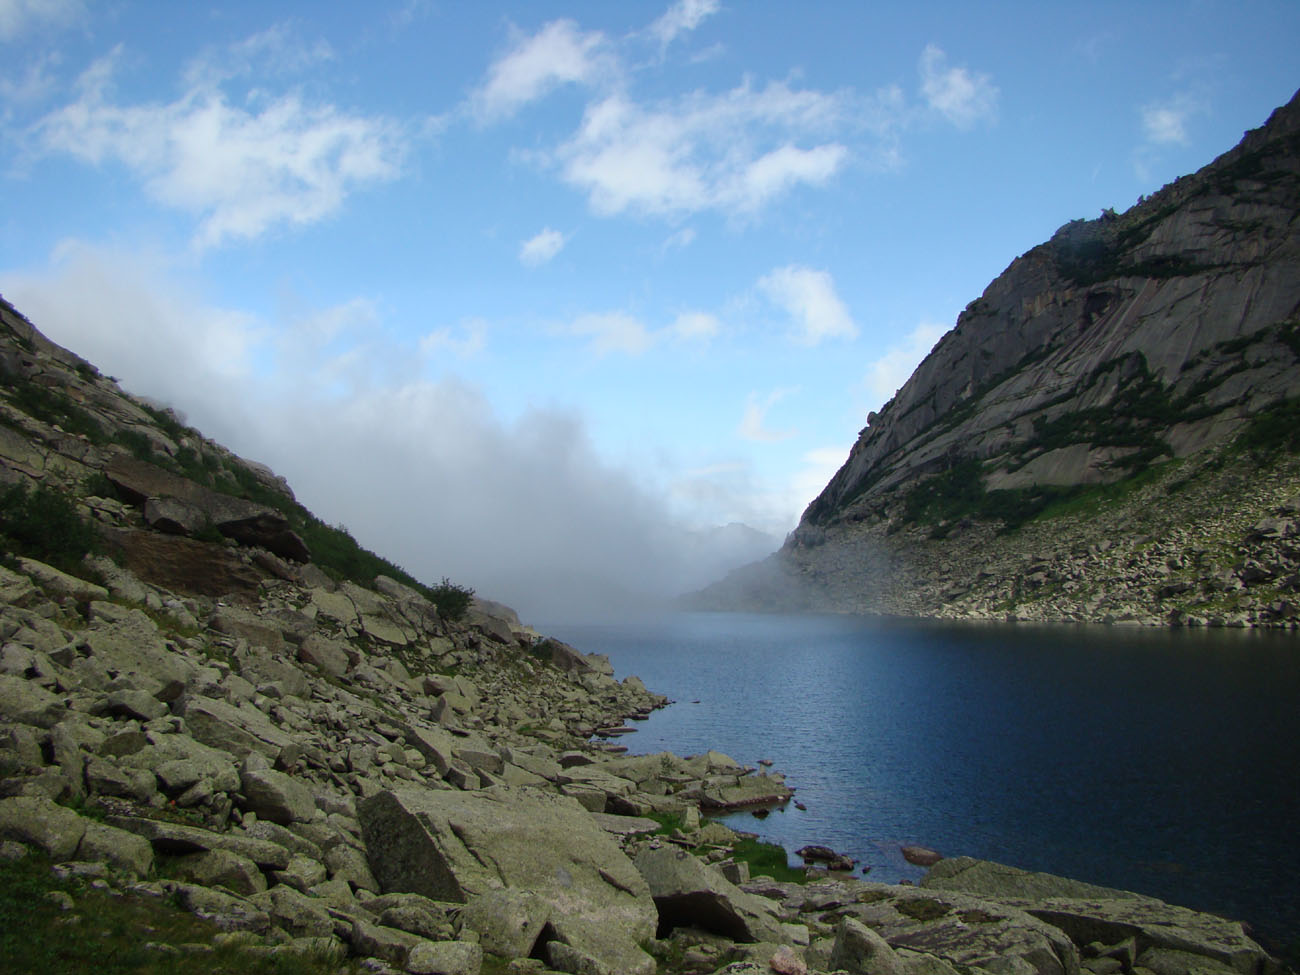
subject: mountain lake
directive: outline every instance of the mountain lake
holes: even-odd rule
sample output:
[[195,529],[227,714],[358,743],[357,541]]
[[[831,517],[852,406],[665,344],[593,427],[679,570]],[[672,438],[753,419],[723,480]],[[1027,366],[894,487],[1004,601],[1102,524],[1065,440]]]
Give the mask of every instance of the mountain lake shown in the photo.
[[619,679],[632,673],[675,701],[619,739],[633,753],[722,751],[745,765],[772,760],[807,810],[788,805],[761,818],[744,811],[722,821],[794,850],[806,844],[826,845],[857,859],[873,881],[919,880],[925,870],[906,863],[899,849],[909,843],[1149,894],[1176,904],[1246,920],[1269,949],[1295,957],[1300,943],[1300,638],[1291,632],[946,622],[871,617],[690,613],[615,623],[549,624],[542,629],[586,652],[608,653]]

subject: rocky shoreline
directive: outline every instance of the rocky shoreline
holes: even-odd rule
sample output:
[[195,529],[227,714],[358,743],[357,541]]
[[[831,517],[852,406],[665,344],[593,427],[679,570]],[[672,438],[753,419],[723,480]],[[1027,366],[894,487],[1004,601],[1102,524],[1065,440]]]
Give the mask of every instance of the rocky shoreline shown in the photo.
[[284,579],[263,585],[257,605],[174,595],[103,559],[94,564],[106,584],[89,583],[31,559],[0,571],[0,833],[5,857],[24,856],[28,847],[124,896],[172,898],[258,952],[308,951],[364,959],[372,972],[654,972],[1261,972],[1279,969],[1239,925],[1134,895],[960,859],[939,861],[920,888],[884,885],[816,870],[806,885],[755,877],[730,852],[741,837],[699,813],[790,798],[781,775],[744,768],[717,752],[694,757],[613,755],[591,734],[666,703],[632,676],[616,682],[605,660],[539,637],[498,606],[475,609],[466,623],[444,621],[427,601],[389,578],[373,588]]

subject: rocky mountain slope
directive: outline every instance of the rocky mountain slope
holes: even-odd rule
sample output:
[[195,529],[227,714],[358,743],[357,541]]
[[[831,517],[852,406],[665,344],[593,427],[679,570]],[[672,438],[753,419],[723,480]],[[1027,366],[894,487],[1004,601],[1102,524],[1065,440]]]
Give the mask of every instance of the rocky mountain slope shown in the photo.
[[703,592],[699,605],[798,608],[976,617],[1291,625],[1298,619],[1297,476],[1300,418],[1300,94],[1218,160],[1120,213],[1071,222],[1015,261],[962,314],[895,396],[868,420],[846,462],[809,507],[780,553]]
[[[198,955],[225,972],[542,973],[645,975],[652,972],[1044,973],[1191,972],[1250,975],[1281,970],[1239,923],[1192,912],[1148,898],[959,858],[938,861],[920,890],[809,868],[801,883],[749,875],[751,840],[700,814],[790,800],[781,775],[744,768],[723,754],[630,756],[609,740],[665,702],[633,677],[615,680],[607,660],[534,633],[509,610],[446,582],[429,588],[313,517],[271,471],[238,458],[46,339],[12,307],[0,302],[0,922],[0,971],[160,972]],[[132,904],[138,918],[177,906],[210,922],[205,939],[172,945],[144,921],[125,957],[101,920],[107,902]],[[44,896],[13,896],[14,864],[26,865],[21,888],[50,877]]]

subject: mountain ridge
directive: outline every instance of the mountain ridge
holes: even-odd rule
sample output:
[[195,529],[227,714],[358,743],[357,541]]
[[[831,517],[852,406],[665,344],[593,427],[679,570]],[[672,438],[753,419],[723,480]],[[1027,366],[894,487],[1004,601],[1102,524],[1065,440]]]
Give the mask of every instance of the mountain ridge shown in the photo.
[[[1289,465],[1293,443],[1255,445],[1270,430],[1292,424],[1300,383],[1300,93],[1227,153],[1120,214],[1108,209],[1097,219],[1072,221],[1014,261],[964,311],[892,399],[871,415],[842,467],[808,508],[781,550],[764,562],[740,570],[689,600],[703,608],[791,608],[1000,618],[1008,616],[1063,620],[1212,621],[1243,626],[1295,621],[1294,606],[1270,606],[1294,591],[1288,582],[1230,601],[1211,588],[1200,601],[1186,594],[1250,558],[1249,534],[1261,519],[1282,516],[1297,483],[1241,508],[1250,525],[1222,527],[1241,542],[1215,554],[1203,575],[1174,580],[1189,585],[1172,604],[1145,580],[1122,576],[1102,559],[1077,559],[1069,582],[1107,582],[1101,598],[1045,600],[1022,584],[1044,560],[1068,561],[1076,553],[1018,547],[1008,534],[1070,500],[1080,502],[1109,488],[1127,494],[1131,525],[1107,524],[1111,539],[1140,530],[1141,506],[1161,502],[1134,489],[1161,477],[1178,492],[1204,474],[1208,485],[1219,463],[1278,471]],[[984,577],[968,600],[952,600],[954,579],[922,570],[932,548]],[[1217,492],[1189,504],[1187,492],[1176,505],[1189,524],[1206,518]],[[1295,561],[1281,545],[1268,579],[1290,579]],[[1066,531],[1072,550],[1103,541],[1098,532]],[[1229,544],[1204,532],[1184,540],[1188,550]],[[969,555],[992,544],[990,567]],[[1262,581],[1249,569],[1246,588]]]

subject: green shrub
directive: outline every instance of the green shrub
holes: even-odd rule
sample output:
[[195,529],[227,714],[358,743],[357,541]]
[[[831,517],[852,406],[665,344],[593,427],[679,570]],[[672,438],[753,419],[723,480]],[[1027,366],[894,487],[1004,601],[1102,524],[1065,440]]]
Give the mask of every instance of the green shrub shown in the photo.
[[98,537],[93,528],[79,513],[73,500],[63,492],[42,485],[30,490],[23,484],[8,486],[0,494],[0,537],[7,551],[42,561],[68,572],[77,571],[84,556],[97,549]]
[[1300,397],[1282,400],[1256,413],[1237,439],[1237,447],[1266,457],[1282,451],[1293,453],[1300,452]]
[[456,585],[444,576],[441,583],[429,591],[429,597],[442,617],[449,620],[458,621],[465,617],[474,594],[473,589]]

